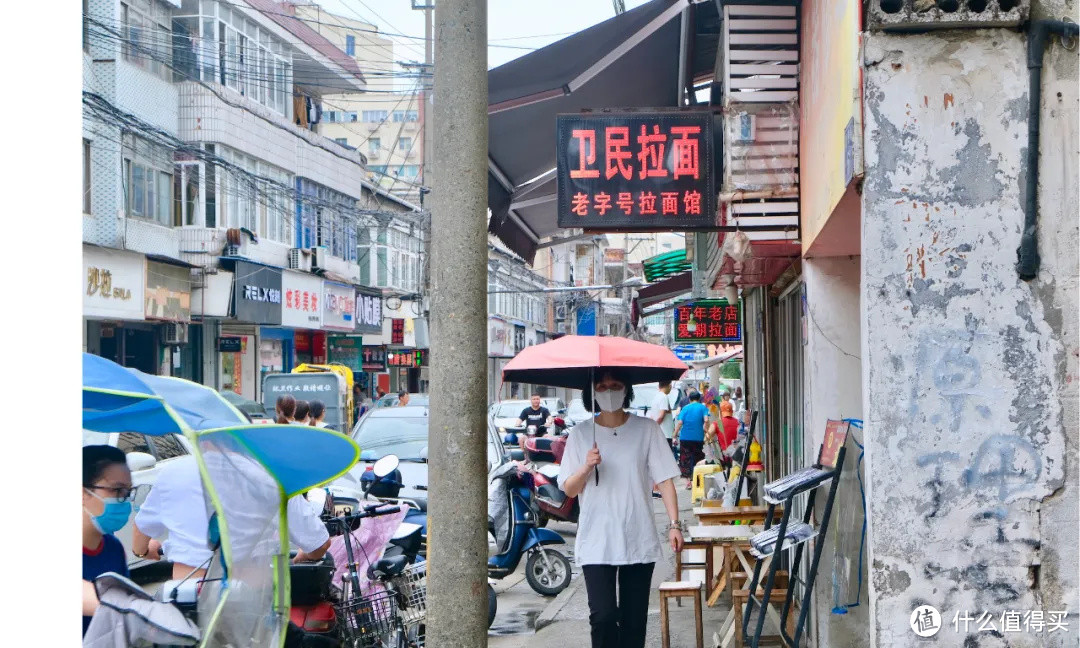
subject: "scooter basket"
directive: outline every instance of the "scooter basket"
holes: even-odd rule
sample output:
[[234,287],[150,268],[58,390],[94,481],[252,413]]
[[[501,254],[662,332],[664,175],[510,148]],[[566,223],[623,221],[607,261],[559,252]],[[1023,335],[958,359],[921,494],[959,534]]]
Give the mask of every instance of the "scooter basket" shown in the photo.
[[405,623],[410,624],[424,620],[426,613],[426,563],[419,563],[408,567],[398,576],[394,577],[393,582],[394,588],[400,593],[399,606],[399,613]]
[[346,637],[362,640],[359,645],[374,645],[367,642],[379,637],[387,635],[393,631],[396,608],[394,597],[390,592],[380,592],[364,597],[351,599],[341,604],[338,609],[338,616]]

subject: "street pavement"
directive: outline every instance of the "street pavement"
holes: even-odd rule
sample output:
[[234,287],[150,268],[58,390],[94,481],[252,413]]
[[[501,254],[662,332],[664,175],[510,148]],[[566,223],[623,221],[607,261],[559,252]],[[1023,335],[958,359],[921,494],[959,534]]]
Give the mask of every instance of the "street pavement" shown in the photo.
[[[547,599],[535,593],[524,579],[523,566],[515,574],[494,585],[498,595],[498,612],[489,633],[488,648],[560,648],[587,645],[590,632],[587,596],[580,570],[575,565],[570,586],[558,597]],[[648,617],[646,647],[661,646],[658,586],[663,581],[674,580],[674,557],[664,535],[665,557],[654,570]],[[682,608],[669,601],[671,648],[694,648],[695,641],[693,605],[690,599],[684,599]],[[731,608],[730,597],[724,594],[713,608],[704,607],[703,620],[705,646],[712,646],[712,637]],[[690,502],[690,492],[684,488],[685,480],[677,479],[681,519],[688,523],[694,523]],[[567,541],[566,547],[554,546],[566,552],[571,561],[576,525],[550,522],[549,527],[563,535]],[[668,520],[661,501],[654,498],[654,510],[658,530],[666,527]]]

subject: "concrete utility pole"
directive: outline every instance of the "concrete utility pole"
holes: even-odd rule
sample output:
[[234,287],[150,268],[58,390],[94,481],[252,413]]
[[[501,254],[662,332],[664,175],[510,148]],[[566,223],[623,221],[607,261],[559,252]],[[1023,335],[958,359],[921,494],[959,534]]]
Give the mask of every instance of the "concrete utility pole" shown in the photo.
[[487,153],[488,147],[487,0],[439,0],[435,13],[435,36],[441,63],[435,70],[434,82],[440,97],[433,110],[440,129],[435,133],[434,162],[440,185],[432,194],[432,347],[435,353],[431,370],[429,495],[427,645],[443,648],[473,648],[487,644],[487,511],[486,344],[487,282]]

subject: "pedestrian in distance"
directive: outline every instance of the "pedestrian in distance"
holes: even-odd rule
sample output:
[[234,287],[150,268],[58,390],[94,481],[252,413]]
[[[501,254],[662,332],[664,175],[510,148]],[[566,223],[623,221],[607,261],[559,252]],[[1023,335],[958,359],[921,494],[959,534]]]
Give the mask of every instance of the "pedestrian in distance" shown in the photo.
[[398,401],[397,406],[407,406],[409,401],[409,393],[405,390],[401,390],[398,394]]
[[309,425],[315,427],[324,428],[328,427],[324,420],[325,419],[326,409],[324,403],[318,400],[311,401],[309,406],[310,412],[310,420]]
[[109,445],[89,445],[83,447],[82,504],[82,546],[83,552],[82,575],[83,636],[100,604],[93,582],[101,574],[113,572],[125,577],[129,575],[125,548],[113,534],[125,526],[131,513],[133,495],[132,478],[123,451]]
[[281,396],[275,401],[275,409],[276,415],[275,422],[278,424],[291,424],[294,420],[297,402],[293,396],[286,394]]
[[[705,422],[709,414],[708,410],[701,402],[701,393],[691,391],[689,404],[681,409],[678,419],[675,424],[674,437],[679,442],[680,448],[679,466],[683,477],[689,481],[692,476],[694,466],[705,457],[703,449],[704,441]],[[692,483],[688,481],[686,487],[689,491]]]
[[310,405],[307,401],[297,400],[295,408],[294,423],[301,425],[308,425],[310,422]]
[[575,555],[584,576],[590,610],[591,642],[592,648],[640,648],[644,647],[652,573],[656,562],[663,557],[653,515],[651,492],[655,483],[671,522],[666,531],[673,552],[681,552],[683,539],[674,482],[679,470],[658,422],[626,412],[634,393],[626,380],[615,372],[604,372],[582,396],[587,411],[600,413],[576,426],[568,438],[558,476],[558,486],[569,497],[579,497],[580,509]]

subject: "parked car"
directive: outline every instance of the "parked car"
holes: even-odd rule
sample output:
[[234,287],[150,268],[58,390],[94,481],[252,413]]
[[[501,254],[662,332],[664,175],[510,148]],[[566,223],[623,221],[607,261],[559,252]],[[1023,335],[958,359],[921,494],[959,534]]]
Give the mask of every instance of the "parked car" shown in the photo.
[[541,403],[542,407],[546,407],[553,416],[563,416],[566,414],[567,406],[561,399],[555,398],[542,398]]
[[511,433],[522,433],[526,428],[522,425],[518,425],[519,417],[523,410],[532,406],[529,400],[508,400],[495,403],[489,407],[489,420],[501,436]]
[[[405,407],[427,407],[429,403],[429,394],[409,393],[409,401]],[[375,402],[374,409],[393,407],[398,404],[399,399],[396,394],[387,394]]]
[[263,405],[257,402],[246,398],[230,390],[221,390],[219,393],[230,403],[245,415],[251,423],[258,424],[272,424],[275,419],[269,415]]
[[[399,469],[403,485],[397,497],[421,501],[426,508],[428,477],[429,411],[424,407],[383,408],[370,411],[357,423],[352,432],[352,439],[361,447],[361,461],[338,481],[345,480],[344,484],[335,483],[330,486],[358,484],[363,473],[379,459],[388,454],[397,455],[400,461]],[[487,428],[488,468],[489,473],[509,459],[499,434],[489,421]]]
[[131,553],[134,512],[145,500],[157,477],[162,466],[176,459],[192,453],[188,439],[178,434],[170,434],[159,436],[152,436],[132,432],[106,433],[83,430],[83,446],[92,445],[110,445],[118,448],[125,453],[132,476],[133,485],[137,487],[136,497],[133,501],[133,512],[127,524],[115,534],[126,550],[129,569],[136,569],[144,566],[156,564],[156,561],[137,558]]
[[591,418],[589,413],[586,409],[581,398],[576,398],[571,400],[565,416],[568,428],[588,420]]

